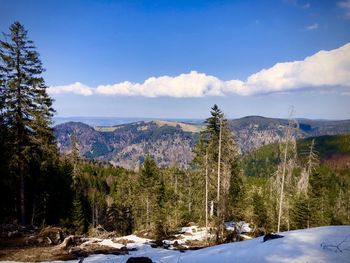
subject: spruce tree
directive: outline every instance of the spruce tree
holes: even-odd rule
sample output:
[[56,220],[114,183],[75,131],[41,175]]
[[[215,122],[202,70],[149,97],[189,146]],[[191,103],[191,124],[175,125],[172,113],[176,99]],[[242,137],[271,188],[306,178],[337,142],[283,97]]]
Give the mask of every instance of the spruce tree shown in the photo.
[[143,194],[144,200],[143,198],[146,215],[146,228],[152,228],[153,226],[152,222],[154,222],[156,202],[157,197],[157,193],[159,189],[160,177],[160,172],[155,161],[150,157],[146,156],[145,160],[141,169],[140,178],[141,193]]
[[267,210],[264,201],[263,197],[258,192],[254,192],[253,197],[252,195],[252,200],[254,219],[254,223],[259,227],[263,227],[265,230],[267,227],[268,223],[268,219]]
[[1,110],[2,120],[11,135],[9,139],[11,143],[13,153],[11,166],[19,181],[20,219],[21,223],[25,225],[28,215],[26,208],[26,180],[29,176],[30,162],[38,156],[45,157],[45,152],[55,153],[55,149],[52,132],[50,128],[51,118],[54,111],[52,108],[52,99],[47,95],[46,90],[47,87],[42,76],[44,69],[32,41],[28,39],[27,32],[20,22],[14,22],[10,27],[10,33],[4,33],[5,40],[0,40],[0,89],[1,94],[0,98],[2,107]]
[[85,232],[86,228],[86,222],[85,217],[82,200],[82,196],[80,193],[76,193],[76,194],[73,201],[72,222],[74,227],[75,232],[78,234],[82,234]]
[[[207,197],[211,207],[210,212],[211,221],[216,222],[218,232],[216,237],[222,236],[223,229],[222,228],[224,219],[233,218],[233,208],[236,204],[232,204],[232,200],[238,201],[241,196],[243,180],[240,176],[241,175],[237,148],[234,139],[232,132],[229,127],[228,122],[224,115],[216,104],[211,109],[211,116],[205,120],[206,128],[201,132],[199,140],[194,150],[195,153],[194,164],[198,171],[202,175],[200,184],[203,190],[203,212],[208,210],[206,201]],[[213,210],[215,210],[216,217],[213,219]],[[240,192],[232,197],[232,192]],[[208,180],[206,184],[206,177]]]

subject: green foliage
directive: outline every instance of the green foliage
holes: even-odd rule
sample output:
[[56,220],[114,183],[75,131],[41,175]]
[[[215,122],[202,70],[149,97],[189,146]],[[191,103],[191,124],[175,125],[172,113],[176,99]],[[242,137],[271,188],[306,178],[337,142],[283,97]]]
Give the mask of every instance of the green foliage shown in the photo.
[[[209,216],[209,226],[216,227],[218,241],[222,238],[220,231],[225,220],[244,220],[270,231],[275,229],[277,215],[278,175],[281,162],[281,145],[276,144],[265,146],[246,155],[241,162],[229,124],[217,104],[212,107],[210,116],[205,122],[206,126],[200,135],[194,151],[194,158],[191,169],[184,171],[177,167],[160,168],[150,156],[140,158],[142,164],[138,172],[130,171],[105,163],[88,161],[79,157],[79,145],[76,134],[71,135],[72,153],[67,156],[58,156],[51,128],[52,100],[46,93],[46,87],[42,74],[44,70],[32,42],[27,38],[27,32],[19,22],[14,22],[4,40],[0,42],[0,189],[0,213],[1,223],[11,222],[16,219],[23,224],[29,223],[35,225],[62,224],[79,235],[85,233],[88,227],[102,226],[123,235],[146,229],[159,238],[167,236],[175,229],[191,221],[204,225],[205,221],[206,182],[208,182],[208,203],[213,203],[213,215]],[[350,157],[350,133],[336,136],[324,136],[297,141],[296,150],[289,152],[284,196],[287,204],[284,209],[282,226],[285,230],[333,224],[350,224],[350,173],[347,161]],[[164,136],[178,135],[193,140],[194,135],[183,131],[181,127],[164,125],[159,128],[156,123],[147,123],[147,131],[132,139],[136,143],[146,139],[155,140]],[[100,141],[94,141],[91,152],[85,156],[91,158],[103,155],[109,151],[106,145]],[[128,132],[119,127],[117,138],[121,139]],[[310,125],[306,124],[301,127],[304,132],[312,130]],[[311,155],[310,144],[315,140],[315,151]],[[112,132],[103,134],[103,139],[108,139]],[[260,118],[261,125],[268,124]],[[135,125],[133,129],[138,130],[139,126]],[[243,126],[246,120],[242,119]]]
[[315,140],[315,147],[318,154],[320,158],[324,160],[336,154],[339,155],[341,154],[350,155],[350,134],[350,133],[330,136],[322,136],[300,140],[298,142],[298,149],[299,155],[301,155],[306,152],[307,152],[307,148],[310,144],[313,139]]
[[[345,161],[350,157],[349,141],[350,137],[349,133],[344,135],[326,136],[297,140],[297,158],[291,173],[291,179],[287,188],[286,197],[288,201],[284,210],[283,224],[282,227],[287,230],[334,224],[348,224],[350,211],[348,203],[350,194],[350,172]],[[248,175],[248,181],[247,188],[248,196],[252,196],[254,202],[254,189],[261,186],[265,193],[262,196],[267,209],[267,217],[269,220],[269,227],[275,225],[276,211],[276,198],[277,194],[271,186],[271,180],[276,176],[274,171],[276,171],[280,162],[278,144],[264,146],[246,155],[244,159],[245,174]],[[320,160],[320,167],[315,167],[317,159],[314,161],[312,169],[309,169],[310,157],[310,146],[313,140],[315,141],[313,159],[317,158],[316,154]],[[309,172],[308,187],[306,192],[299,192],[300,182],[302,175]],[[255,205],[253,204],[253,217],[257,214]],[[254,220],[258,225],[262,226],[262,222]],[[252,178],[260,178],[261,182],[257,181]],[[337,163],[334,165],[334,156]]]
[[84,211],[82,197],[80,193],[76,193],[76,194],[73,201],[72,220],[72,223],[74,227],[75,233],[80,234],[80,235],[86,232],[86,219]]
[[305,196],[301,196],[296,198],[295,198],[292,211],[292,218],[293,228],[297,229],[301,229],[306,228],[310,226],[310,200]]
[[10,33],[4,33],[5,39],[0,41],[0,96],[1,106],[0,111],[1,129],[1,137],[6,138],[6,143],[1,142],[4,152],[0,158],[7,171],[1,181],[1,185],[5,186],[10,183],[17,187],[12,187],[10,195],[13,200],[20,200],[14,204],[5,202],[2,206],[7,207],[7,215],[13,216],[15,211],[19,211],[17,217],[23,225],[31,219],[32,223],[37,216],[45,223],[47,203],[52,193],[44,186],[48,176],[60,176],[56,173],[57,161],[57,153],[53,135],[50,125],[53,112],[51,99],[46,92],[47,87],[42,76],[44,69],[32,41],[27,37],[27,32],[20,22],[14,22],[10,27]]
[[[335,155],[341,155],[350,156],[350,134],[340,134],[342,135],[327,136],[323,136],[297,140],[297,147],[299,159],[300,162],[306,162],[311,142],[315,139],[315,150],[319,156],[322,162]],[[275,171],[277,166],[280,162],[280,152],[278,144],[270,144],[255,150],[249,153],[243,157],[243,168],[246,176],[261,176],[270,177]]]
[[253,211],[253,221],[255,225],[262,227],[266,229],[268,226],[269,221],[268,220],[268,213],[264,200],[263,196],[257,192],[256,191],[253,195],[252,199]]
[[280,155],[279,148],[277,144],[272,144],[265,146],[251,152],[243,157],[243,169],[246,176],[255,176],[270,177],[275,171],[277,166],[280,162]]

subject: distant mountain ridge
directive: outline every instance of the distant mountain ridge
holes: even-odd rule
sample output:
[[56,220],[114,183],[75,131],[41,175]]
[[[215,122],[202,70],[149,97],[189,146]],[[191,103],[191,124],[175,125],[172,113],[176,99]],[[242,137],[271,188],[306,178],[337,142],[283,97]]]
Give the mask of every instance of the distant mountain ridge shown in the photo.
[[[203,127],[203,123],[197,122],[190,123],[161,120],[145,120],[131,123],[121,124],[113,126],[100,126],[92,127],[81,122],[70,122],[59,124],[54,127],[54,131],[60,152],[67,153],[71,150],[70,137],[74,132],[77,136],[81,155],[87,158],[104,161],[130,169],[135,169],[142,163],[145,155],[151,155],[161,167],[176,164],[183,168],[188,168],[193,157],[192,150],[199,136],[199,132]],[[234,134],[241,153],[246,153],[265,145],[280,141],[285,136],[285,128],[288,124],[288,120],[284,119],[268,118],[257,116],[249,116],[244,118],[229,120],[229,124]],[[298,138],[305,138],[326,135],[335,135],[350,132],[350,120],[335,121],[299,119],[300,132],[298,134]]]
[[[229,121],[232,131],[235,133],[238,144],[242,153],[249,152],[262,146],[280,141],[285,135],[286,130],[285,128],[288,124],[288,119],[271,118],[256,116],[248,116],[238,119],[234,119]],[[335,135],[345,133],[350,131],[350,120],[321,120],[297,119],[299,126],[299,131],[297,135],[298,138],[305,138],[326,135]]]
[[[83,123],[71,122],[58,125],[54,127],[54,132],[61,152],[66,153],[70,151],[71,147],[70,137],[73,132],[76,134],[79,144],[79,148],[81,155],[87,158],[110,162],[115,165],[121,166],[128,169],[135,169],[142,163],[145,155],[149,155],[153,157],[160,166],[164,166],[176,164],[183,168],[187,168],[193,157],[192,150],[198,137],[199,133],[187,131],[191,125],[183,123],[179,123],[172,125],[158,121],[143,121],[139,122],[111,127],[98,127],[94,128]],[[193,125],[193,130],[197,126]]]

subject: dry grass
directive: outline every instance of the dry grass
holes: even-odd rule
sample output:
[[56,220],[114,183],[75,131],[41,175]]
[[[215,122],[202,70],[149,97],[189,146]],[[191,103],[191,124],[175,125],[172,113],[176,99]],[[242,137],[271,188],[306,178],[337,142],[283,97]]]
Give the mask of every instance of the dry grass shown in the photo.
[[168,121],[159,120],[158,120],[151,121],[157,124],[159,126],[163,126],[168,125],[166,126],[176,127],[178,124],[184,132],[189,132],[196,133],[200,132],[202,128],[200,125],[196,125],[187,123],[180,122]]
[[24,247],[14,248],[4,248],[0,249],[0,261],[11,261],[34,262],[42,261],[63,260],[72,260],[77,258],[67,252],[69,251],[61,250],[56,250],[52,247]]
[[113,132],[120,127],[110,126],[96,126],[93,128],[97,131],[102,132]]
[[[152,122],[156,124],[160,127],[167,125],[168,126],[175,127],[178,125],[179,125],[181,129],[185,132],[199,133],[203,127],[201,125],[197,125],[189,123],[178,122],[174,121],[154,120],[150,120],[152,121],[145,121],[145,123],[149,123]],[[102,132],[113,132],[118,129],[126,125],[120,125],[118,126],[96,126],[93,128],[97,131]],[[143,130],[143,126],[139,129]]]

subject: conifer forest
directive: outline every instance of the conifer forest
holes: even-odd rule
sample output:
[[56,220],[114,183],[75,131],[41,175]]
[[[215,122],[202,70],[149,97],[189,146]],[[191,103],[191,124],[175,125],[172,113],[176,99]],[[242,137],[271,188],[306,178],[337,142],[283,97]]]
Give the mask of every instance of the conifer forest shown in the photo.
[[349,166],[350,146],[350,133],[346,132],[334,135],[302,137],[299,121],[291,116],[283,127],[280,140],[246,152],[240,150],[237,137],[228,118],[217,104],[207,109],[207,117],[202,123],[191,151],[193,157],[186,167],[175,162],[161,166],[154,156],[144,154],[135,169],[127,169],[106,161],[86,157],[81,151],[83,146],[78,133],[73,131],[69,135],[69,150],[63,153],[59,151],[53,128],[54,104],[43,75],[45,68],[29,31],[21,22],[15,21],[3,35],[0,42],[0,219],[2,233],[11,233],[5,229],[10,226],[20,226],[24,229],[34,229],[39,232],[50,227],[58,227],[64,236],[93,236],[100,230],[118,236],[126,236],[136,233],[155,240],[163,240],[171,237],[183,227],[194,225],[207,230],[204,247],[242,240],[239,231],[227,231],[227,222],[244,222],[250,225],[250,236],[254,238],[270,233],[313,228],[323,226],[350,224],[350,171]]

